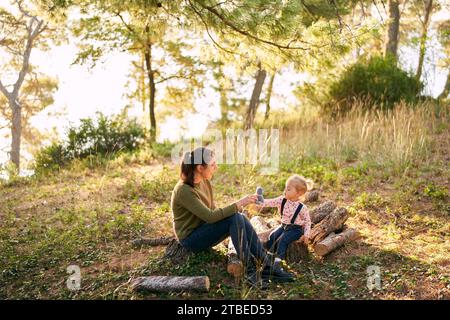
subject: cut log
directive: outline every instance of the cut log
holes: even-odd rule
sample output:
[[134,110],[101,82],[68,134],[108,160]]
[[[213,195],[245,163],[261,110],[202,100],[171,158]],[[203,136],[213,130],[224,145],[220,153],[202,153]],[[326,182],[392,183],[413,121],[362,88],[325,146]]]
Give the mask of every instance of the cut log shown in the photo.
[[250,222],[255,230],[257,234],[260,241],[264,244],[267,242],[270,234],[273,230],[269,224],[263,217],[259,216],[255,216],[250,219]]
[[196,276],[192,277],[180,276],[149,276],[147,277],[139,277],[132,281],[131,285],[133,290],[141,292],[144,291],[165,292],[188,291],[204,292],[208,292],[210,287],[210,282],[208,276]]
[[132,245],[136,247],[139,247],[144,245],[153,246],[167,245],[175,238],[172,236],[166,236],[168,237],[148,238],[142,238],[136,239],[132,241]]
[[294,263],[299,262],[309,257],[309,253],[308,246],[302,241],[298,240],[293,242],[289,245],[289,246],[286,253],[286,261],[289,263]]
[[305,194],[305,198],[304,202],[306,203],[310,203],[313,202],[318,201],[319,197],[319,191],[317,190],[311,190]]
[[359,232],[352,228],[349,228],[338,234],[333,233],[329,234],[326,238],[319,242],[314,246],[314,250],[316,254],[320,256],[324,256],[339,247],[343,245],[360,237]]
[[250,219],[250,222],[255,230],[257,234],[267,231],[270,227],[266,220],[263,217],[259,216],[255,216]]
[[272,228],[271,228],[266,231],[258,233],[258,237],[261,242],[264,246],[266,244],[268,240],[271,233],[276,227]]
[[331,213],[335,208],[336,210],[336,204],[332,201],[326,201],[310,211],[311,222],[314,224],[318,223]]
[[193,254],[193,253],[182,246],[176,239],[172,239],[166,248],[165,254],[163,258],[171,260],[174,263],[179,264],[184,262],[189,256]]
[[314,246],[325,238],[331,233],[342,228],[349,215],[345,208],[337,208],[320,222],[313,227],[310,233],[310,240],[312,245]]
[[228,248],[227,257],[228,257],[227,272],[236,278],[240,278],[243,274],[244,269],[242,263],[238,257],[232,241],[230,239],[228,244]]

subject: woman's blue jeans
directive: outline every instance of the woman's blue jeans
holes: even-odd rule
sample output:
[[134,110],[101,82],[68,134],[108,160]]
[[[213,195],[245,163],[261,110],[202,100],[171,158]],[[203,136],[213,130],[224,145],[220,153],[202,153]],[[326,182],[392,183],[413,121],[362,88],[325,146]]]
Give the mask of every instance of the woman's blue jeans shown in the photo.
[[242,213],[236,213],[229,217],[215,223],[205,223],[194,229],[188,237],[179,242],[186,248],[194,252],[202,251],[212,247],[218,244],[230,236],[239,259],[248,265],[252,257],[262,261],[266,256],[266,252],[255,231],[249,220]]

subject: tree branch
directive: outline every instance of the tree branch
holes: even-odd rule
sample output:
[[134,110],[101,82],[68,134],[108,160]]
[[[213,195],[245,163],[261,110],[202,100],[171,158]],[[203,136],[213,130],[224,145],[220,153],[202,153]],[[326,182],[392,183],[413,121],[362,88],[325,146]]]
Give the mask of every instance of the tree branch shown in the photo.
[[185,79],[192,79],[192,77],[185,76],[181,75],[174,75],[167,77],[160,80],[156,82],[155,83],[155,84],[159,84],[168,80],[176,78]]
[[3,84],[1,80],[0,81],[0,90],[4,95],[5,97],[9,99],[9,98],[11,94],[6,88]]
[[336,14],[338,18],[340,29],[342,29],[343,23],[342,19],[339,13],[338,7],[335,1],[336,0],[330,0],[330,1],[334,7],[335,9]]
[[137,34],[137,33],[130,25],[126,23],[119,11],[114,13],[120,18],[120,19],[124,25],[128,30],[129,31],[133,34]]
[[[298,46],[292,47],[289,45],[283,45],[267,40],[259,38],[244,30],[242,30],[237,27],[229,21],[220,13],[213,7],[207,6],[200,2],[196,2],[204,9],[208,11],[214,15],[218,18],[227,26],[236,32],[248,37],[259,42],[267,44],[276,47],[280,49],[299,50],[309,50],[309,48],[301,47]],[[193,7],[192,1],[188,0],[189,6]],[[299,41],[308,44],[310,44],[304,41]]]
[[[31,53],[33,43],[36,38],[39,34],[45,30],[46,26],[43,20],[35,20],[39,22],[36,28],[29,33],[27,41],[25,50],[23,56],[22,68],[21,69],[17,80],[14,86],[12,94],[13,96],[17,96],[21,86],[22,86],[24,80],[29,68],[29,61]],[[31,22],[30,25],[31,27]]]
[[14,1],[15,5],[16,3],[18,7],[20,12],[25,16],[26,16],[30,18],[36,18],[32,16],[31,16],[29,12],[25,10],[22,6],[22,2],[24,1],[21,0],[18,0]]
[[198,12],[194,6],[191,6],[191,8],[194,12],[200,19],[201,21],[204,25],[208,36],[215,46],[224,51],[230,54],[237,54],[227,49],[226,49],[217,43],[210,33],[209,28],[205,20],[204,20],[202,15]]

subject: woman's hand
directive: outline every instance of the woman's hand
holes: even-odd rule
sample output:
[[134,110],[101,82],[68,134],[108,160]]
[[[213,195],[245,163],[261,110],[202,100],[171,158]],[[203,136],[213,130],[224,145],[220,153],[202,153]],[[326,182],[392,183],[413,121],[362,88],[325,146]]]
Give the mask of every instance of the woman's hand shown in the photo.
[[242,198],[236,202],[238,209],[240,209],[248,205],[248,204],[255,203],[257,200],[257,195],[251,194],[253,195],[248,195]]

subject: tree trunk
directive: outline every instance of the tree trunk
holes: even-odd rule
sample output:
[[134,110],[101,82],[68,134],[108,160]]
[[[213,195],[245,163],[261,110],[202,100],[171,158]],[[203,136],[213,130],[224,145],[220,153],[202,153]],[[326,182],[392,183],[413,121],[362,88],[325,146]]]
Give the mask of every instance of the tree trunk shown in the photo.
[[313,227],[310,234],[310,241],[312,245],[315,245],[321,241],[325,238],[332,232],[342,229],[345,221],[346,221],[349,215],[345,208],[336,208],[332,213],[327,216],[320,222]]
[[20,172],[20,155],[21,135],[22,131],[21,114],[21,107],[16,98],[12,97],[9,102],[12,112],[12,122],[11,131],[12,137],[10,157],[11,162],[16,166],[18,172]]
[[145,73],[146,68],[145,63],[146,63],[145,56],[144,54],[141,54],[139,64],[140,62],[139,83],[138,89],[140,101],[142,104],[142,111],[145,112],[146,106],[146,86],[145,82],[146,72]]
[[450,92],[450,71],[447,76],[447,79],[444,88],[442,92],[438,97],[438,99],[446,99]]
[[16,167],[18,172],[20,172],[20,150],[22,130],[21,107],[20,103],[18,101],[19,94],[25,78],[29,71],[29,62],[32,49],[36,39],[47,27],[43,20],[39,20],[37,16],[33,16],[21,7],[21,2],[17,2],[18,8],[19,10],[25,18],[25,20],[30,19],[24,23],[26,23],[27,37],[24,39],[25,43],[24,51],[19,53],[14,53],[15,57],[20,59],[22,63],[17,79],[13,86],[13,90],[9,93],[0,78],[0,91],[7,99],[12,112],[11,130],[12,138],[10,156],[10,160]]
[[147,277],[141,277],[137,278],[131,282],[132,289],[135,291],[143,291],[166,292],[185,291],[208,292],[210,287],[209,277],[205,276],[149,276]]
[[430,18],[431,13],[433,4],[433,0],[427,0],[426,4],[425,5],[425,13],[424,20],[422,24],[422,34],[420,40],[420,44],[419,59],[418,66],[416,74],[416,80],[420,80],[422,73],[426,49],[426,43],[427,37]]
[[275,72],[271,75],[270,79],[267,93],[266,102],[265,120],[267,120],[269,116],[270,110],[270,102],[273,89],[273,85],[276,72]]
[[329,234],[326,238],[321,241],[314,246],[314,250],[316,254],[320,256],[324,256],[339,247],[347,243],[356,239],[360,236],[358,232],[354,228],[349,228],[338,234],[333,233]]
[[149,106],[150,128],[150,143],[154,143],[156,140],[156,129],[155,106],[155,97],[156,89],[155,84],[154,71],[152,68],[152,44],[148,44],[147,50],[145,52],[145,59],[147,72],[147,76],[149,81]]
[[400,17],[399,4],[398,0],[389,0],[389,12],[387,31],[385,45],[385,50],[384,54],[386,58],[389,54],[397,60],[397,54],[399,34]]
[[253,124],[256,113],[257,108],[259,104],[260,97],[262,89],[265,79],[266,75],[266,71],[262,69],[261,68],[261,64],[259,64],[259,68],[255,78],[256,79],[255,84],[250,101],[247,112],[246,116],[244,129],[247,130],[253,127]]

